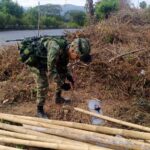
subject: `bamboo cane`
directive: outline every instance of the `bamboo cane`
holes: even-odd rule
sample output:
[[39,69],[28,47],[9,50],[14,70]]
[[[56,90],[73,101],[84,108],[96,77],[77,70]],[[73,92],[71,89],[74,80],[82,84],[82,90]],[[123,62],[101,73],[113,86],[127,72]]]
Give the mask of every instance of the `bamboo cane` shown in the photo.
[[13,132],[2,130],[0,130],[0,135],[5,136],[16,138],[17,138],[25,140],[29,140],[38,141],[45,142],[43,141],[51,143],[57,143],[61,144],[62,142],[58,140],[55,139],[55,140],[41,136],[37,136],[33,135],[24,134]]
[[91,125],[78,123],[72,122],[63,121],[51,120],[39,118],[32,117],[20,116],[15,116],[18,117],[30,120],[46,123],[53,124],[61,126],[64,126],[72,128],[85,130],[87,131],[98,132],[106,134],[115,135],[119,135],[130,138],[134,138],[146,140],[150,140],[150,133],[134,131],[133,130],[129,130],[113,128],[108,127],[98,126]]
[[146,142],[150,143],[150,140],[146,140]]
[[[116,146],[116,148],[119,147],[121,148],[119,149],[126,148],[138,150],[149,150],[150,148],[150,144],[146,144],[142,142],[135,141],[129,140],[123,138],[113,137],[101,134],[96,134],[96,133],[94,134],[89,132],[87,135],[87,133],[83,134],[83,132],[79,131],[80,132],[80,136],[79,137],[79,133],[76,133],[72,131],[72,135],[71,133],[68,132],[70,131],[65,130],[65,131],[60,129],[56,129],[52,128],[50,130],[50,128],[43,131],[46,133],[57,135],[63,136],[65,137],[72,138],[72,139],[86,142],[96,144],[104,144],[112,146],[110,147]],[[32,129],[32,126],[29,126],[30,129]],[[86,130],[85,132],[87,132]]]
[[21,149],[11,147],[0,145],[0,150],[19,150]]
[[[107,144],[113,146],[120,146],[126,148],[139,149],[143,149],[144,146],[144,150],[146,149],[150,149],[150,144],[140,143],[142,142],[137,143],[133,142],[130,140],[113,137],[107,135],[94,133],[92,132],[84,131],[70,128],[53,125],[42,123],[37,122],[29,120],[19,119],[12,116],[8,116],[8,115],[1,114],[0,117],[2,119],[3,119],[14,122],[26,124],[35,126],[39,126],[48,128],[50,128],[45,130],[47,131],[43,131],[54,135],[56,135],[81,141],[91,143]],[[118,142],[119,141],[121,142]]]
[[22,128],[24,127],[13,126],[15,125],[10,125],[2,123],[0,123],[0,128],[2,129],[11,131],[19,133],[27,134],[28,135],[32,135],[40,137],[44,137],[48,139],[50,141],[48,142],[53,142],[55,143],[56,141],[61,144],[62,143],[68,144],[73,143],[76,145],[85,146],[89,145],[90,146],[94,146],[90,144],[77,141],[64,138],[56,136],[43,133],[27,129]]
[[110,150],[110,149],[99,147],[99,149],[92,149],[89,147],[85,147],[70,145],[63,144],[51,143],[35,141],[29,140],[31,141],[27,140],[22,140],[14,138],[5,137],[1,137],[0,135],[0,141],[5,143],[18,144],[24,145],[26,146],[30,146],[44,148],[48,148],[62,150],[81,150],[79,149],[86,150]]
[[[44,142],[52,143],[63,144],[63,142],[59,140],[56,140],[55,138],[55,140],[45,137],[31,135],[23,134],[12,132],[1,130],[0,131],[0,135],[5,136],[16,138],[22,139],[25,140],[39,141]],[[84,147],[86,148],[87,147],[92,150],[92,149],[95,150],[100,150],[102,149],[97,146],[95,146],[88,144],[83,143],[83,144],[81,143],[80,145],[78,144],[77,146],[80,146],[83,148]],[[73,142],[69,142],[71,143],[64,143],[67,145],[73,145],[75,146],[77,145]]]
[[99,118],[109,121],[123,125],[137,129],[139,129],[145,131],[150,132],[150,128],[148,127],[143,126],[135,124],[120,120],[116,119],[106,116],[99,114],[98,114],[88,111],[78,108],[74,108],[75,110],[83,113],[86,114],[97,117],[98,118]]

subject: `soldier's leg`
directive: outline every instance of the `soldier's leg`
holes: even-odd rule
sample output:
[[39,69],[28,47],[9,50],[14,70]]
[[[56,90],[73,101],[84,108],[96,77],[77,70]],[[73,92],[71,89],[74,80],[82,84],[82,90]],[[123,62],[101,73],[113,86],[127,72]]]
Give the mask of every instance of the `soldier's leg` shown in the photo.
[[46,71],[40,71],[40,73],[41,74],[37,75],[36,83],[37,81],[37,105],[40,106],[44,106],[48,91],[48,80],[46,75]]
[[33,73],[35,78],[37,89],[37,115],[40,117],[44,117],[45,115],[43,107],[44,106],[47,95],[48,89],[48,81],[47,77],[46,72],[45,70],[40,70],[36,68],[31,68],[31,70]]

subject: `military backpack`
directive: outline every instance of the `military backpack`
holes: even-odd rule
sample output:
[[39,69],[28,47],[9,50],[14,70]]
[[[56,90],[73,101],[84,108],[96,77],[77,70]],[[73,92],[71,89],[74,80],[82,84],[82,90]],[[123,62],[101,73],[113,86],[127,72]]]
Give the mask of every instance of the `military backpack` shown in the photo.
[[37,67],[43,63],[41,62],[47,62],[47,49],[44,45],[44,42],[47,40],[54,40],[58,43],[60,47],[66,48],[67,44],[67,42],[61,42],[63,43],[59,42],[63,40],[60,40],[65,38],[61,37],[56,37],[58,38],[52,37],[33,37],[29,38],[25,38],[21,43],[21,46],[19,47],[20,57],[20,61],[32,67],[33,65],[33,67]]

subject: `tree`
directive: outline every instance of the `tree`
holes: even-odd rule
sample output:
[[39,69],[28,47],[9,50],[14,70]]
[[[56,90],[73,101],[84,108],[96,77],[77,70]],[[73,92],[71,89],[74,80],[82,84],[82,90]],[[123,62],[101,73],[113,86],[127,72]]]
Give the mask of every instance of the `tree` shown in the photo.
[[83,26],[85,23],[86,18],[86,14],[84,12],[80,11],[77,11],[73,10],[75,11],[70,11],[66,12],[64,16],[67,22],[68,21],[69,21],[73,23],[73,22],[80,26]]
[[55,17],[47,16],[42,16],[41,19],[41,24],[40,25],[45,28],[56,28],[60,27],[62,23],[61,22],[60,20]]
[[[14,0],[0,0],[0,28],[1,30],[6,29],[36,29],[38,24],[38,7],[34,7],[24,11],[23,7],[19,6],[18,3],[14,2],[12,1]],[[60,5],[43,5],[41,6],[40,7],[40,27],[43,28],[50,28],[69,27],[67,26],[76,27],[83,26],[85,23],[85,12],[75,11],[68,12],[69,18],[66,23],[63,17],[61,14],[62,9]]]
[[15,3],[11,0],[0,0],[0,28],[3,29],[10,29],[18,27],[20,24],[21,26],[21,21],[20,21],[24,12],[22,7],[20,6],[16,3]]
[[92,24],[94,21],[93,22],[94,16],[94,11],[93,0],[86,0],[86,5],[85,6],[87,15],[88,23]]
[[8,14],[9,14],[16,17],[21,17],[23,14],[23,8],[16,3],[15,3],[11,0],[1,0],[0,3],[0,10],[5,13]]
[[35,28],[37,27],[38,21],[38,10],[34,8],[32,8],[28,10],[24,15],[22,19],[23,20],[23,24],[30,27]]
[[119,8],[119,0],[103,0],[99,2],[96,4],[96,14],[98,18],[103,19],[105,18],[106,19],[109,17],[110,13],[118,10]]
[[147,7],[147,3],[145,1],[141,1],[143,2],[140,2],[140,8],[145,9]]

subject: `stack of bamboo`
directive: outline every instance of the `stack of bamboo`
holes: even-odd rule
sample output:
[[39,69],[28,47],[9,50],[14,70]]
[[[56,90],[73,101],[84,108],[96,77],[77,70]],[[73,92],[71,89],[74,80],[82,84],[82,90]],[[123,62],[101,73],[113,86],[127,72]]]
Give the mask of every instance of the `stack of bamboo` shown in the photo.
[[[37,147],[62,150],[109,150],[113,149],[120,150],[128,149],[139,150],[150,150],[150,128],[130,123],[115,119],[106,116],[100,115],[95,114],[75,107],[75,110],[84,113],[117,123],[135,128],[144,131],[137,131],[129,130],[99,126],[90,125],[71,122],[43,119],[31,117],[6,114],[0,113],[0,119],[15,123],[20,125],[14,125],[6,123],[0,123],[0,143],[9,144],[30,146],[33,147]],[[8,147],[1,144],[0,146],[0,150],[17,150],[17,148]]]

